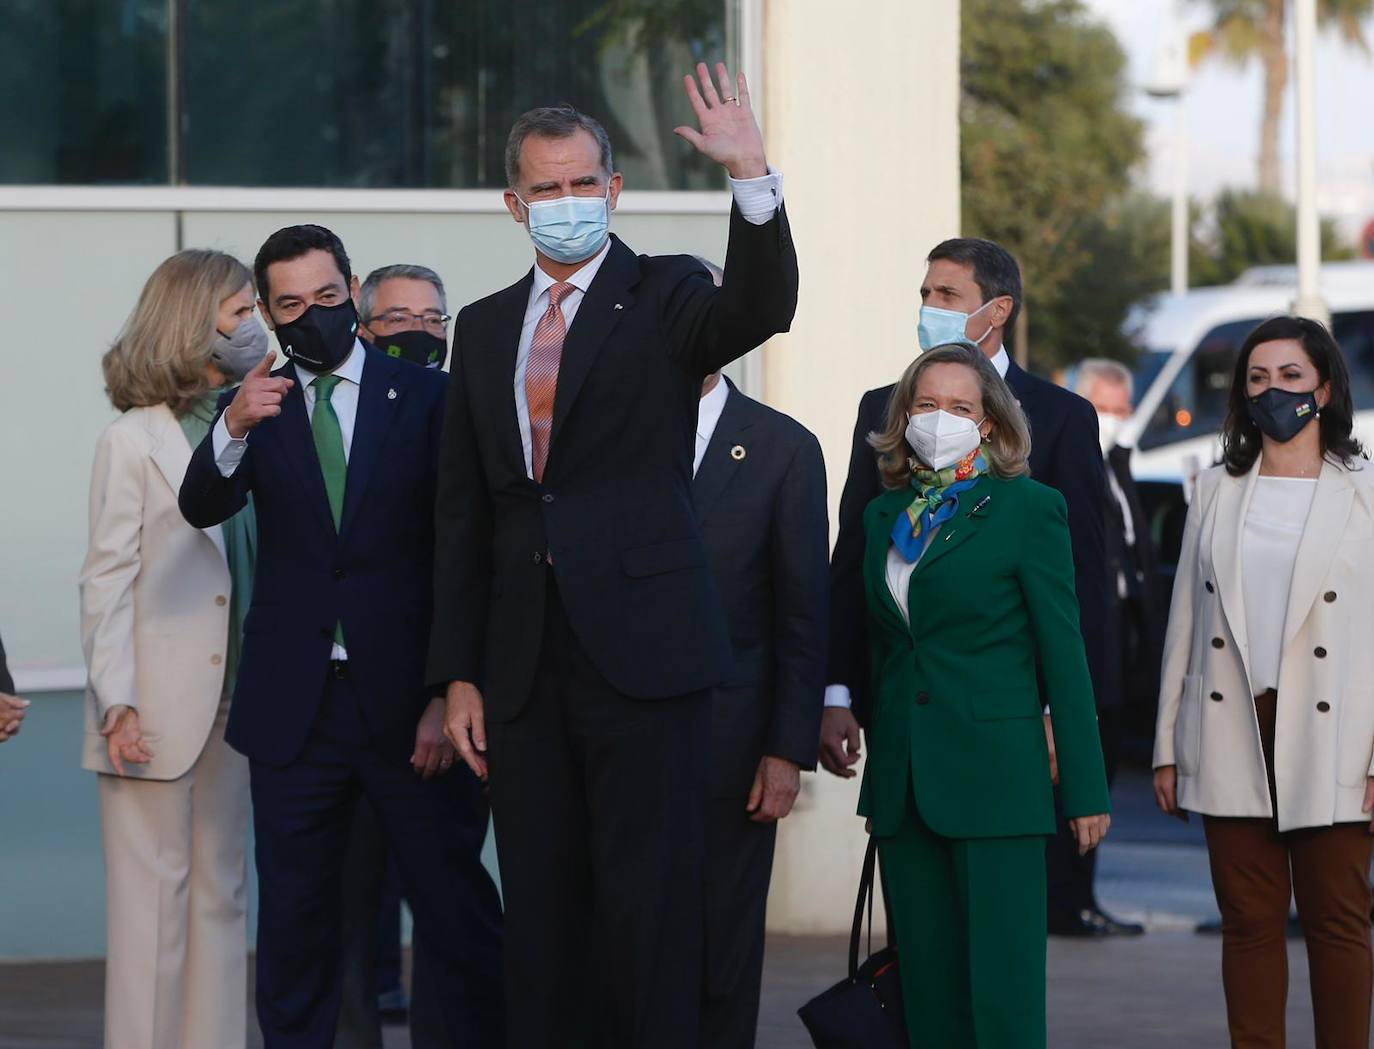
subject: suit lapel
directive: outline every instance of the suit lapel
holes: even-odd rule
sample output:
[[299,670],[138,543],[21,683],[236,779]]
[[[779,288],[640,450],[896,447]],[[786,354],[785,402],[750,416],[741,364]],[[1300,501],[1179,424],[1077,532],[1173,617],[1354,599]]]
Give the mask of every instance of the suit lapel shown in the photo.
[[[727,379],[723,379],[729,386],[730,392],[692,485],[693,498],[698,522],[704,521],[713,506],[742,468],[750,450],[746,434],[753,424],[749,403]],[[735,447],[742,449],[742,454],[734,452]]]
[[365,357],[347,469],[341,532],[345,532],[356,515],[396,412],[407,389],[399,375],[402,364],[375,351],[368,351]]
[[1354,490],[1344,472],[1330,463],[1323,464],[1296,556],[1284,629],[1284,646],[1290,643],[1305,620],[1329,571],[1353,505]]
[[1211,537],[1211,554],[1216,583],[1228,624],[1239,648],[1249,679],[1248,635],[1242,578],[1244,528],[1246,515],[1259,477],[1259,463],[1243,479],[1225,475],[1220,480],[1215,516]]
[[[991,515],[996,508],[982,476],[973,487],[959,494],[959,505],[954,516],[941,525],[917,564],[912,576],[912,582],[932,564],[966,542],[977,530],[979,521]],[[976,516],[972,516],[973,509],[983,503]]]
[[282,432],[280,453],[296,474],[305,500],[319,516],[320,522],[332,532],[334,528],[321,468],[314,446],[314,441],[299,375],[289,363],[273,373],[274,377],[288,378],[294,381],[283,401],[281,414],[278,418]]
[[493,393],[494,403],[505,405],[505,410],[499,414],[500,426],[497,439],[515,476],[524,476],[527,472],[513,385],[519,347],[533,281],[533,268],[523,279],[500,293],[492,305],[495,315],[489,332],[478,336],[479,341],[490,338],[498,388]]
[[[175,496],[178,494],[190,462],[192,451],[178,421],[166,405],[158,405],[150,409],[147,416],[149,433],[153,440],[150,456]],[[223,557],[225,552],[222,528],[217,525],[200,531],[212,542]]]
[[640,273],[637,257],[619,239],[613,237],[610,250],[577,309],[574,321],[566,336],[560,360],[550,441],[550,460],[555,457],[559,433],[605,341],[618,322],[622,313],[632,307],[634,300],[628,291],[638,282]]
[[890,627],[909,634],[909,627],[889,588],[887,581],[887,559],[893,526],[898,515],[904,511],[914,497],[908,488],[884,491],[878,498],[874,516],[877,526],[870,531],[866,538],[865,571],[868,586],[876,596],[880,612],[888,618]]

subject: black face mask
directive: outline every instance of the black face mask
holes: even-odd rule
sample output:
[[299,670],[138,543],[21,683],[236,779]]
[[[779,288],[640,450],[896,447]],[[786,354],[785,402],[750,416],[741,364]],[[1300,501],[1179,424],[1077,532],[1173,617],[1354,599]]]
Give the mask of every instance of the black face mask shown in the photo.
[[373,340],[378,349],[388,356],[403,359],[424,367],[441,369],[447,354],[447,345],[445,340],[422,329],[411,329],[384,336],[378,334]]
[[359,321],[352,299],[346,299],[335,306],[312,305],[291,323],[276,325],[276,335],[284,355],[308,370],[321,374],[331,372],[344,361],[352,350]]
[[1316,391],[1298,392],[1271,387],[1259,395],[1248,399],[1249,416],[1263,434],[1280,443],[1285,443],[1295,437],[1320,412],[1315,397]]

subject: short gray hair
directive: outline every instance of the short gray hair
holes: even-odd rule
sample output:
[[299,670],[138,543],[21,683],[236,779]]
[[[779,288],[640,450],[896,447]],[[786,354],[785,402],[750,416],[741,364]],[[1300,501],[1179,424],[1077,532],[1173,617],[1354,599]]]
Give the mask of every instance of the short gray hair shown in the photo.
[[527,111],[515,121],[507,141],[504,163],[508,186],[514,190],[519,179],[521,150],[525,139],[531,135],[547,138],[568,138],[581,129],[592,135],[599,148],[601,167],[608,178],[614,173],[614,163],[610,141],[604,128],[598,121],[565,102],[556,106],[540,107]]
[[1133,375],[1126,366],[1117,361],[1104,358],[1087,358],[1078,363],[1075,385],[1075,392],[1082,396],[1086,396],[1094,381],[1104,381],[1125,387],[1128,396],[1133,397],[1134,392]]
[[367,275],[360,288],[360,315],[365,324],[371,319],[377,293],[383,281],[394,279],[406,279],[424,281],[434,286],[438,294],[442,311],[447,312],[446,292],[442,281],[438,274],[428,267],[412,264],[394,264],[375,269]]

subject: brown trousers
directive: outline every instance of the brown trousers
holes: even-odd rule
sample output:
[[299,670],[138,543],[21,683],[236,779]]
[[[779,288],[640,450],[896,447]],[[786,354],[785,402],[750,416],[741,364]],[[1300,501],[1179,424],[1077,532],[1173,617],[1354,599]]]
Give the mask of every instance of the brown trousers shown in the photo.
[[[1346,823],[1279,833],[1275,819],[1208,817],[1204,819],[1211,871],[1223,925],[1223,979],[1232,1049],[1284,1049],[1288,980],[1286,930],[1290,896],[1295,897],[1307,947],[1317,1049],[1369,1049],[1373,969],[1371,953],[1369,866],[1372,840],[1367,823]],[[1255,700],[1272,799],[1275,795],[1273,765],[1277,695],[1270,690]]]

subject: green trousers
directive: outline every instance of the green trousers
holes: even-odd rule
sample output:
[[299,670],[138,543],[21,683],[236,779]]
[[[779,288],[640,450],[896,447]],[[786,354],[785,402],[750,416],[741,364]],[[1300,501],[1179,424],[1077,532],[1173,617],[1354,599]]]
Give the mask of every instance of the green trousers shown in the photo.
[[904,821],[895,836],[879,839],[879,856],[889,895],[899,951],[902,989],[911,1049],[1046,1049],[1046,895],[1045,836],[954,840],[938,835],[925,824],[913,802],[909,802]]

